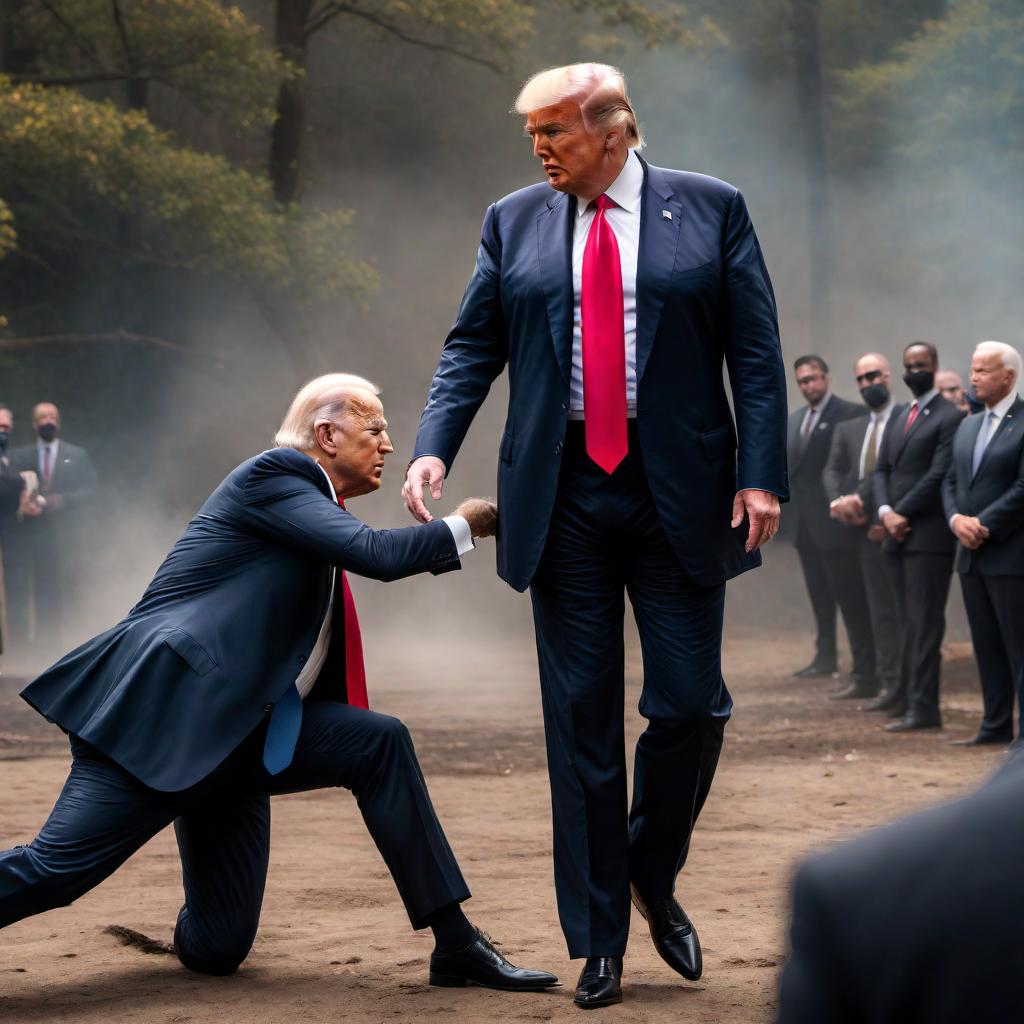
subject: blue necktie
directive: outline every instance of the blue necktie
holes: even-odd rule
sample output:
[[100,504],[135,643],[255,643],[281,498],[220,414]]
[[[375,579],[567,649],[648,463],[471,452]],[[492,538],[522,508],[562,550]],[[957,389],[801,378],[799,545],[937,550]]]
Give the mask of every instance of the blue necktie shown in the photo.
[[274,707],[269,723],[265,739],[263,758],[264,764],[269,774],[276,775],[288,767],[292,760],[301,725],[302,715],[302,701],[296,687],[292,685]]
[[976,475],[984,454],[987,442],[992,426],[996,419],[996,413],[991,411],[986,414],[975,443],[972,459],[972,477]]

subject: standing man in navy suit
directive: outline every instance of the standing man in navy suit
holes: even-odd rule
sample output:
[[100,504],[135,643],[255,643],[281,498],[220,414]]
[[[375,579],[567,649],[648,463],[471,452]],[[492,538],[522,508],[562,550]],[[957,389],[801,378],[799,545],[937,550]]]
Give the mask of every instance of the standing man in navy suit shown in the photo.
[[1024,405],[1017,393],[1021,372],[1021,356],[1013,347],[989,340],[978,345],[972,358],[971,383],[975,395],[986,409],[962,421],[954,438],[952,460],[944,482],[943,497],[946,518],[959,543],[956,561],[980,676],[985,714],[977,736],[957,743],[964,745],[1006,744],[1013,739],[1013,704],[1024,696]]
[[954,546],[942,507],[942,484],[950,463],[953,437],[964,414],[939,394],[934,382],[939,359],[935,346],[921,341],[909,344],[903,352],[904,380],[914,399],[890,420],[879,451],[873,481],[873,499],[878,502],[877,516],[887,535],[883,543],[886,572],[895,596],[903,635],[901,691],[880,696],[871,708],[887,712],[897,720],[885,726],[888,731],[903,732],[942,727],[939,700],[942,642],[945,629],[945,612],[953,566]]
[[391,445],[376,387],[360,377],[334,373],[311,381],[297,394],[276,438],[278,446],[240,464],[213,492],[169,554],[140,601],[120,623],[67,655],[32,683],[21,696],[71,736],[72,772],[47,822],[32,843],[0,853],[0,929],[32,914],[68,904],[100,883],[155,834],[174,822],[186,897],[175,928],[174,949],[184,966],[206,974],[231,974],[245,958],[256,935],[268,865],[271,796],[327,787],[345,787],[355,794],[368,829],[391,872],[414,928],[432,928],[437,944],[430,963],[430,984],[536,990],[558,984],[552,975],[514,968],[466,920],[459,905],[470,895],[434,812],[408,731],[399,720],[367,710],[361,646],[345,570],[386,581],[424,572],[457,570],[473,539],[493,534],[496,509],[487,501],[468,499],[452,515],[427,526],[395,530],[371,530],[345,509],[344,500],[377,490]]
[[[547,180],[502,198],[487,210],[476,266],[430,388],[403,494],[412,514],[426,523],[423,488],[435,499],[492,381],[509,366],[509,412],[498,455],[498,574],[520,592],[530,587],[534,611],[553,805],[555,878],[560,918],[571,957],[586,958],[575,997],[582,1008],[619,1002],[631,897],[646,918],[659,953],[679,974],[695,980],[703,969],[697,933],[674,897],[675,882],[714,774],[732,702],[721,675],[720,653],[726,580],[761,563],[760,546],[778,531],[780,500],[787,498],[785,381],[772,288],[743,197],[734,187],[711,177],[655,167],[637,156],[642,141],[620,71],[606,65],[582,64],[545,71],[528,81],[516,102]],[[633,605],[643,651],[644,681],[639,708],[650,724],[637,743],[632,808],[628,811],[624,737],[624,591]],[[736,416],[735,425],[724,385],[723,364],[728,366]]]

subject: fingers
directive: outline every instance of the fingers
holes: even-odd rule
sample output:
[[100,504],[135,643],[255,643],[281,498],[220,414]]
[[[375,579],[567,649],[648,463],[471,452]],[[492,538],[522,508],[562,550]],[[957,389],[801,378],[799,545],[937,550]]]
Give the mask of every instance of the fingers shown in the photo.
[[422,490],[424,481],[421,474],[410,472],[403,489],[403,494],[406,506],[414,518],[422,523],[428,523],[432,520],[432,516],[424,504]]
[[745,507],[742,492],[735,494],[732,511],[731,527],[734,529],[741,525],[745,511]]
[[436,501],[440,499],[442,495],[444,475],[444,470],[433,464],[429,469],[430,474],[429,479],[429,487],[432,499]]

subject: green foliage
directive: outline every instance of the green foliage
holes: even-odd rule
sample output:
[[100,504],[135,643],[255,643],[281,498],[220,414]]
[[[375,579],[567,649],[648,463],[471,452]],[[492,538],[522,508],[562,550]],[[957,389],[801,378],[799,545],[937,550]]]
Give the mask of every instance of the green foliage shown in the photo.
[[996,186],[1018,188],[1024,174],[1024,7],[1016,0],[960,0],[943,19],[931,21],[917,37],[900,47],[892,59],[876,65],[865,65],[845,74],[842,108],[853,131],[847,154],[853,160],[867,160],[883,146],[930,175],[954,172],[989,175]]
[[[30,248],[45,267],[53,254],[77,253],[84,262],[109,258],[121,265],[136,263],[222,274],[262,289],[309,299],[323,299],[359,293],[375,284],[372,269],[345,256],[341,246],[352,217],[351,211],[311,212],[274,203],[267,180],[235,168],[224,157],[196,152],[156,128],[142,112],[124,112],[109,102],[95,102],[70,89],[10,83],[0,77],[0,172],[18,220],[23,250]],[[123,230],[123,217],[132,217],[133,229],[127,240]]]
[[40,81],[74,85],[132,79],[163,84],[189,99],[205,112],[216,114],[243,128],[273,119],[275,96],[282,77],[293,70],[279,58],[259,27],[248,22],[239,8],[225,6],[213,0],[136,0],[122,4],[112,0],[27,0],[14,26],[16,41],[34,52],[39,72],[32,75]]

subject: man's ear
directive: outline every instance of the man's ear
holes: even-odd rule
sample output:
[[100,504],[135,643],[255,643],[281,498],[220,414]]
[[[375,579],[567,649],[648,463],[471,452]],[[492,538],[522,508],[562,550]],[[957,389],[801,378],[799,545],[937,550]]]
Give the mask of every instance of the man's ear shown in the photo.
[[615,149],[622,140],[622,134],[618,131],[612,131],[607,133],[605,143],[606,150],[610,151]]
[[333,456],[337,454],[337,443],[334,434],[335,429],[333,424],[329,422],[320,422],[315,425],[314,432],[318,447],[327,454]]

